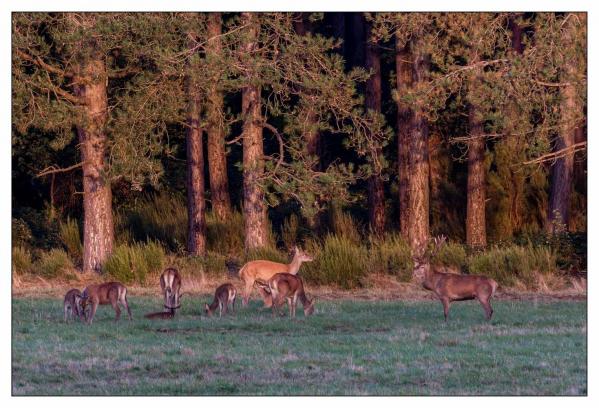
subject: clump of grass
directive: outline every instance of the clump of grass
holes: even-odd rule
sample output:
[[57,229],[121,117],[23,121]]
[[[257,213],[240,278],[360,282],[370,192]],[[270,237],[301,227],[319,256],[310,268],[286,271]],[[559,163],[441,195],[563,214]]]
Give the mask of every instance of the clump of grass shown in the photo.
[[438,251],[432,259],[432,263],[436,265],[455,267],[461,270],[465,269],[467,262],[467,254],[466,250],[464,246],[458,243],[450,242],[446,244],[441,246]]
[[20,246],[16,246],[12,248],[12,263],[13,273],[18,274],[28,273],[32,271],[33,264],[32,259],[31,253],[26,247]]
[[225,220],[218,220],[213,213],[206,213],[206,220],[207,250],[217,252],[223,254],[238,254],[243,252],[244,248],[244,222],[242,213],[235,211]]
[[370,237],[369,246],[369,250],[368,271],[372,273],[384,273],[396,276],[402,281],[410,281],[411,279],[414,266],[410,247],[404,239],[394,234],[383,238]]
[[332,231],[336,236],[345,238],[355,244],[359,244],[362,239],[359,226],[355,219],[349,214],[334,206],[331,210],[331,225]]
[[144,283],[148,274],[161,271],[164,262],[165,256],[163,247],[158,243],[154,241],[144,243],[137,243],[130,245],[118,245],[104,264],[103,268],[105,273],[112,278],[120,281],[124,283],[131,283],[133,282]]
[[34,273],[47,278],[56,278],[67,275],[70,271],[74,269],[74,265],[66,252],[62,249],[55,248],[48,251],[41,251],[38,261],[34,263],[33,268]]
[[365,247],[355,243],[350,239],[345,236],[338,236],[328,234],[322,246],[318,251],[314,244],[307,246],[315,258],[314,261],[306,264],[303,274],[309,280],[317,284],[334,284],[348,289],[362,286],[364,283],[363,279],[368,271],[369,256],[368,251]]
[[71,218],[67,218],[66,222],[61,222],[59,228],[59,236],[66,249],[69,256],[78,263],[81,262],[83,253],[83,247],[80,235],[79,228],[77,221]]
[[258,248],[247,251],[245,257],[244,262],[255,260],[269,260],[275,262],[286,263],[290,263],[289,257],[283,252],[271,246],[266,246],[264,247]]
[[142,202],[133,209],[124,214],[125,219],[124,226],[129,230],[134,241],[140,242],[159,241],[172,251],[177,252],[182,252],[186,245],[187,237],[187,209],[184,200],[179,196],[167,194],[155,194],[150,199]]
[[286,248],[290,249],[298,242],[299,234],[299,222],[298,218],[296,214],[292,214],[284,220],[281,230],[281,238]]
[[520,282],[529,287],[535,286],[538,275],[543,275],[557,272],[556,257],[548,247],[534,247],[530,245],[526,247],[512,245],[507,247],[495,247],[488,250],[471,256],[468,260],[468,269],[471,274],[480,274],[488,276],[494,279],[500,284],[508,286],[512,286]]

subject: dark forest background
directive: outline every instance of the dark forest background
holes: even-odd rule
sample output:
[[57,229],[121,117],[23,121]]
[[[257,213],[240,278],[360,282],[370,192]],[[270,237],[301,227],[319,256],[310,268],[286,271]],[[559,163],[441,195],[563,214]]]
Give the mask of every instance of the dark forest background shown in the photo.
[[52,277],[66,276],[77,271],[104,273],[125,281],[141,280],[170,262],[190,271],[221,272],[229,258],[287,260],[287,251],[297,244],[318,257],[303,272],[309,281],[353,287],[367,284],[370,273],[389,273],[409,281],[414,257],[426,255],[430,237],[445,234],[450,242],[434,261],[467,273],[491,274],[503,284],[537,287],[553,276],[562,280],[586,274],[587,177],[586,168],[586,15],[581,13],[13,13],[12,227],[14,272]]

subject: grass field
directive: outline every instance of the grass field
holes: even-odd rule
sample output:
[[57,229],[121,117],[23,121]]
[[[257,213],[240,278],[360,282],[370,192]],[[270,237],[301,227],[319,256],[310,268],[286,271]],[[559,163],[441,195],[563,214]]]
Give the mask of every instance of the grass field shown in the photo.
[[338,300],[317,302],[317,314],[305,319],[299,306],[295,322],[285,317],[272,319],[270,311],[262,310],[257,301],[234,316],[210,319],[198,314],[208,296],[185,301],[182,312],[172,321],[148,321],[141,316],[146,313],[160,310],[161,300],[156,297],[130,297],[134,321],[113,322],[114,313],[110,307],[101,307],[92,326],[62,322],[62,301],[58,299],[17,298],[13,300],[12,337],[12,389],[14,395],[136,395],[152,394],[189,395],[305,395],[462,395],[466,394],[489,395],[587,395],[586,303],[578,301],[537,302],[533,301],[496,301],[493,322],[487,323],[477,302],[453,303],[448,324],[443,322],[441,303],[430,301],[391,302]]

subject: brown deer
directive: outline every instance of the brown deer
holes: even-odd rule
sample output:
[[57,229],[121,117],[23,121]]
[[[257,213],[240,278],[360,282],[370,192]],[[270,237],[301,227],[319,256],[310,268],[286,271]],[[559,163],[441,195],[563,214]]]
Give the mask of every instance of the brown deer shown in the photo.
[[160,277],[160,284],[164,299],[164,304],[165,312],[173,311],[181,307],[180,300],[181,296],[182,296],[180,292],[182,281],[181,277],[177,269],[170,267],[164,270]]
[[[493,312],[490,301],[498,286],[497,282],[485,276],[473,275],[467,275],[437,272],[425,258],[415,259],[415,266],[414,275],[422,281],[422,286],[426,289],[434,292],[443,305],[444,311],[445,321],[447,321],[449,311],[450,303],[454,301],[472,300],[477,299],[483,307],[487,320],[491,319]],[[446,237],[443,236],[434,238],[435,247],[430,257],[432,259],[445,241]]]
[[219,311],[219,317],[222,317],[223,309],[225,314],[226,314],[228,310],[228,306],[232,306],[233,312],[235,309],[235,304],[236,296],[237,292],[235,287],[229,283],[221,285],[216,289],[214,299],[210,305],[206,303],[205,306],[205,311],[208,316],[212,316],[213,313],[218,307]]
[[299,299],[303,306],[304,310],[304,315],[307,316],[314,314],[314,299],[309,300],[305,293],[302,280],[297,276],[287,273],[277,273],[267,281],[260,279],[256,279],[255,285],[262,288],[271,295],[273,308],[273,317],[280,306],[287,300],[288,305],[290,312],[290,317],[295,317],[297,301]]
[[81,296],[81,292],[77,289],[70,289],[65,295],[63,303],[64,315],[64,322],[67,322],[68,318],[78,316],[82,321],[86,320],[84,318],[83,308],[81,306],[82,297]]
[[[256,279],[260,279],[264,281],[268,281],[274,275],[281,272],[293,275],[297,274],[302,263],[313,261],[313,257],[307,254],[295,246],[293,250],[293,258],[290,264],[286,264],[264,260],[257,260],[246,263],[239,271],[239,276],[244,283],[244,291],[242,297],[243,306],[247,306]],[[265,307],[271,307],[270,297],[264,291],[260,291],[265,303]]]
[[132,318],[131,312],[127,300],[127,290],[125,286],[118,282],[108,282],[106,283],[91,285],[85,288],[82,294],[82,299],[81,304],[84,311],[87,306],[91,304],[91,311],[88,320],[88,324],[91,324],[95,315],[98,305],[104,305],[111,304],[115,312],[115,321],[119,320],[121,312],[118,303],[120,303],[126,308],[130,321]]

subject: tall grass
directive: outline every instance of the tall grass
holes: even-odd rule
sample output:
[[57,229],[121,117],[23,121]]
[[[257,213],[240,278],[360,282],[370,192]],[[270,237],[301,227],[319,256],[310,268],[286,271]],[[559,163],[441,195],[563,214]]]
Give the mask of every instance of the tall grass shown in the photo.
[[174,252],[183,252],[186,246],[187,234],[187,208],[184,201],[181,197],[175,195],[171,195],[166,194],[155,194],[148,200],[143,201],[134,208],[123,214],[124,218],[123,224],[125,228],[129,230],[133,241],[137,242],[146,241],[159,241],[165,245],[168,249]]
[[298,218],[296,214],[292,214],[284,220],[281,230],[281,238],[286,248],[291,249],[299,240],[299,222]]
[[74,265],[66,252],[62,249],[55,248],[48,251],[43,251],[41,252],[38,260],[34,263],[33,268],[35,274],[48,278],[57,278],[66,276],[74,269]]
[[464,245],[454,242],[449,242],[442,246],[435,254],[431,262],[436,265],[446,266],[458,268],[460,270],[465,270],[468,262],[466,249]]
[[349,289],[365,285],[364,278],[367,272],[369,259],[368,251],[366,247],[357,244],[345,236],[327,235],[321,248],[313,243],[308,246],[310,252],[315,258],[315,260],[306,264],[302,273],[308,280],[317,284],[334,284]]
[[244,250],[244,222],[242,213],[235,211],[225,220],[218,220],[216,216],[210,212],[206,214],[206,224],[207,246],[207,250],[224,254],[241,254]]
[[61,222],[59,228],[59,236],[69,255],[76,263],[80,263],[83,255],[83,247],[79,230],[78,222],[75,219],[67,218],[66,222]]
[[384,273],[396,276],[402,281],[410,281],[413,270],[413,261],[410,247],[405,240],[395,233],[383,238],[376,238],[372,235],[369,239],[369,248],[368,271],[371,273]]
[[557,269],[556,257],[550,249],[546,247],[534,247],[530,245],[526,247],[512,245],[507,247],[495,247],[484,252],[472,255],[468,260],[468,269],[470,274],[479,274],[488,276],[496,280],[500,284],[508,286],[513,286],[520,282],[524,284],[528,287],[533,287],[537,279],[537,275],[556,273]]
[[337,207],[332,207],[330,215],[330,224],[333,235],[343,238],[355,244],[359,244],[362,240],[362,235],[360,232],[360,226],[358,223],[350,214],[343,211]]
[[18,274],[22,274],[31,273],[33,265],[31,253],[26,247],[20,246],[16,246],[12,248],[12,263],[13,273]]
[[116,247],[111,255],[103,265],[104,272],[110,277],[125,283],[133,283],[131,282],[145,283],[147,275],[154,272],[159,272],[163,267],[165,256],[163,247],[158,243],[154,241],[150,241],[146,243],[137,243],[130,245],[120,245]]

